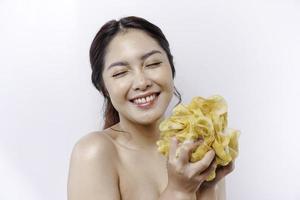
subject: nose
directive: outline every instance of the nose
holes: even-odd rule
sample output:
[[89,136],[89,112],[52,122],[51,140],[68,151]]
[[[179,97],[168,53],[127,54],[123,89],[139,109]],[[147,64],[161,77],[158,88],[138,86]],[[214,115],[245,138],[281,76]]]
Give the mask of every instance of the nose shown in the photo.
[[143,72],[139,72],[134,78],[133,83],[133,89],[136,90],[141,90],[143,91],[147,89],[147,88],[152,86],[152,82],[148,77],[147,78]]

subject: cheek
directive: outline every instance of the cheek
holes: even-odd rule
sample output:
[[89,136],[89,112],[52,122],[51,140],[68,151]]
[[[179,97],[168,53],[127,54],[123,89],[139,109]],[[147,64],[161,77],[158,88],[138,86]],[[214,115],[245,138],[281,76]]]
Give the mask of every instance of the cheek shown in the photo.
[[124,101],[124,98],[126,98],[126,94],[129,88],[128,81],[121,79],[123,80],[114,80],[110,79],[106,81],[106,87],[112,101],[113,102],[120,102]]
[[172,76],[172,72],[170,68],[171,67],[164,67],[155,73],[152,73],[152,77],[159,85],[165,89],[163,90],[170,91],[171,93],[173,92],[174,84]]

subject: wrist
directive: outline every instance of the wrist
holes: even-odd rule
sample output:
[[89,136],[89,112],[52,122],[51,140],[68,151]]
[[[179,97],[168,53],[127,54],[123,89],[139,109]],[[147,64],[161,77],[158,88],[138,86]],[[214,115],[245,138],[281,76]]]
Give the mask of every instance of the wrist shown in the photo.
[[208,181],[210,182],[206,181],[203,183],[202,183],[199,189],[199,190],[202,189],[211,189],[211,190],[216,188],[217,186],[216,182],[214,181]]
[[169,198],[172,200],[196,200],[197,198],[196,192],[192,193],[194,192],[187,192],[172,188],[173,187],[166,187],[166,188],[162,194],[162,196],[170,197],[166,199],[170,199]]
[[200,185],[202,186],[198,189],[197,194],[197,198],[202,200],[203,198],[203,200],[210,199],[216,199],[217,195],[217,187],[216,185],[210,186],[204,186]]
[[173,192],[174,194],[174,198],[180,200],[196,200],[196,193],[188,193],[179,191],[175,191]]

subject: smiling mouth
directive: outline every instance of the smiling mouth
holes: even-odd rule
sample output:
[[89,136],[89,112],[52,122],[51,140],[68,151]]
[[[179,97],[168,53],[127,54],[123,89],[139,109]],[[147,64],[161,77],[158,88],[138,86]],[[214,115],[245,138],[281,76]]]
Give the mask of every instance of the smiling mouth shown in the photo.
[[136,105],[141,106],[147,106],[152,104],[157,98],[160,94],[160,92],[156,93],[155,93],[146,97],[133,99],[134,100],[130,100],[130,102]]

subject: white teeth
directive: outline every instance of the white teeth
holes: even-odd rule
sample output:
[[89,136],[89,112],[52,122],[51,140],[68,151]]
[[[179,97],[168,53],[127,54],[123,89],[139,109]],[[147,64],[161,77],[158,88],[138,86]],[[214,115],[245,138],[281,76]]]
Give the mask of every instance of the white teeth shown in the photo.
[[157,94],[153,94],[151,95],[146,97],[134,99],[134,103],[137,104],[143,104],[147,102],[153,101],[155,99],[156,95]]
[[155,97],[156,96],[150,96],[150,101],[152,101]]

